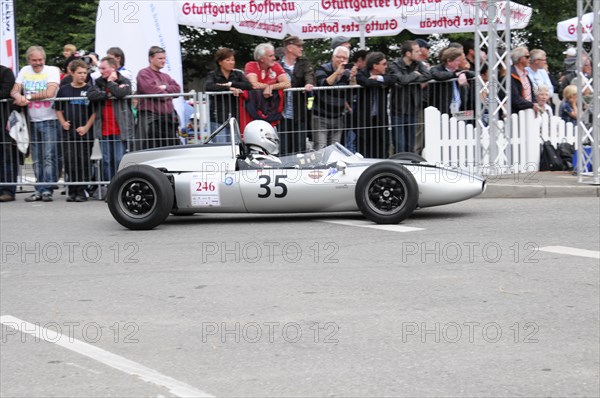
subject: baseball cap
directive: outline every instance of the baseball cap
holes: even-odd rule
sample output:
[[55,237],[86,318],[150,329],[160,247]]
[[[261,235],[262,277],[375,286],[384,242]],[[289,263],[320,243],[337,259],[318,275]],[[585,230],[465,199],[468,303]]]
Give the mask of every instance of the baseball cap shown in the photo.
[[333,38],[331,44],[331,48],[334,49],[344,43],[349,43],[351,39],[347,37],[343,36],[337,36]]
[[302,46],[304,43],[305,42],[298,37],[296,36],[289,36],[283,40],[284,47],[291,44],[299,46]]
[[421,38],[415,40],[417,44],[418,44],[420,48],[425,48],[429,49],[431,47],[429,43],[423,39],[419,39]]
[[576,53],[576,48],[572,47],[569,48],[563,52],[563,54],[569,57],[573,57],[576,56],[577,52]]

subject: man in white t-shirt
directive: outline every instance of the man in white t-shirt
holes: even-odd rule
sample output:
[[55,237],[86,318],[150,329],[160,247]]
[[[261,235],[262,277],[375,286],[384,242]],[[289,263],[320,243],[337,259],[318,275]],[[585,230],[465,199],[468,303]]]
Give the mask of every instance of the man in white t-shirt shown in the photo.
[[58,180],[58,142],[60,138],[60,131],[52,100],[56,95],[60,82],[60,73],[59,68],[45,65],[46,55],[44,49],[39,46],[30,46],[26,52],[26,58],[29,65],[22,68],[19,72],[11,94],[17,106],[27,106],[31,122],[30,129],[32,158],[34,172],[38,183],[49,183],[36,186],[36,192],[24,200],[28,202],[42,201],[47,202],[52,202],[53,187]]

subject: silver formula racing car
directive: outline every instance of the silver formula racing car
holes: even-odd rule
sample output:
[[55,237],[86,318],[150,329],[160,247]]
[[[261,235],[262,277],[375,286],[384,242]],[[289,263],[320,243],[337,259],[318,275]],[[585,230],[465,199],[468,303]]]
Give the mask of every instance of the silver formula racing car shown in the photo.
[[[367,219],[380,224],[398,223],[410,216],[415,209],[448,204],[468,199],[483,193],[486,184],[483,178],[460,170],[428,164],[423,158],[411,153],[397,154],[386,160],[364,158],[358,154],[353,154],[340,144],[331,145],[319,150],[291,156],[279,157],[273,156],[278,146],[277,135],[268,123],[260,121],[251,122],[245,129],[243,140],[235,119],[231,119],[209,136],[206,144],[160,148],[128,153],[123,157],[117,173],[110,183],[107,198],[109,209],[115,219],[126,228],[137,230],[152,229],[163,222],[170,214],[183,215],[198,213],[283,213],[360,211]],[[217,135],[229,135],[230,144],[211,143]]]

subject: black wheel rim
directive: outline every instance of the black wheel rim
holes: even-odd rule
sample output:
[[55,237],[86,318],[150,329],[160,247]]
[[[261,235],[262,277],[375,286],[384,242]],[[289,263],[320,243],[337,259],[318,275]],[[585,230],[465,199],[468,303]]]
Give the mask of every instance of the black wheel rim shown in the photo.
[[369,182],[367,191],[365,192],[367,205],[374,211],[379,214],[385,215],[389,215],[397,213],[404,207],[406,199],[407,187],[403,180],[393,174],[387,173],[382,173],[373,177]]
[[139,178],[135,178],[127,181],[122,185],[119,191],[119,204],[122,210],[129,216],[133,218],[142,218],[148,215],[156,208],[158,199],[155,187],[151,183],[144,179]]

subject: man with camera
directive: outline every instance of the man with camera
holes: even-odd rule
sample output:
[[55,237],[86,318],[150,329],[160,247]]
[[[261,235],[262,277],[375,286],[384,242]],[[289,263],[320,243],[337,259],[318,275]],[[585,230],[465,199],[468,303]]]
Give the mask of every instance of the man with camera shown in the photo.
[[[341,142],[342,133],[345,129],[345,112],[350,109],[349,100],[352,96],[350,90],[342,89],[332,89],[330,90],[321,90],[315,93],[316,102],[313,111],[313,129],[314,149],[319,150],[330,144],[337,142]],[[318,67],[315,73],[317,85],[326,87],[356,84],[356,67],[350,70],[346,68],[349,58],[350,53],[347,47],[339,46],[334,50],[331,62],[326,63]]]

